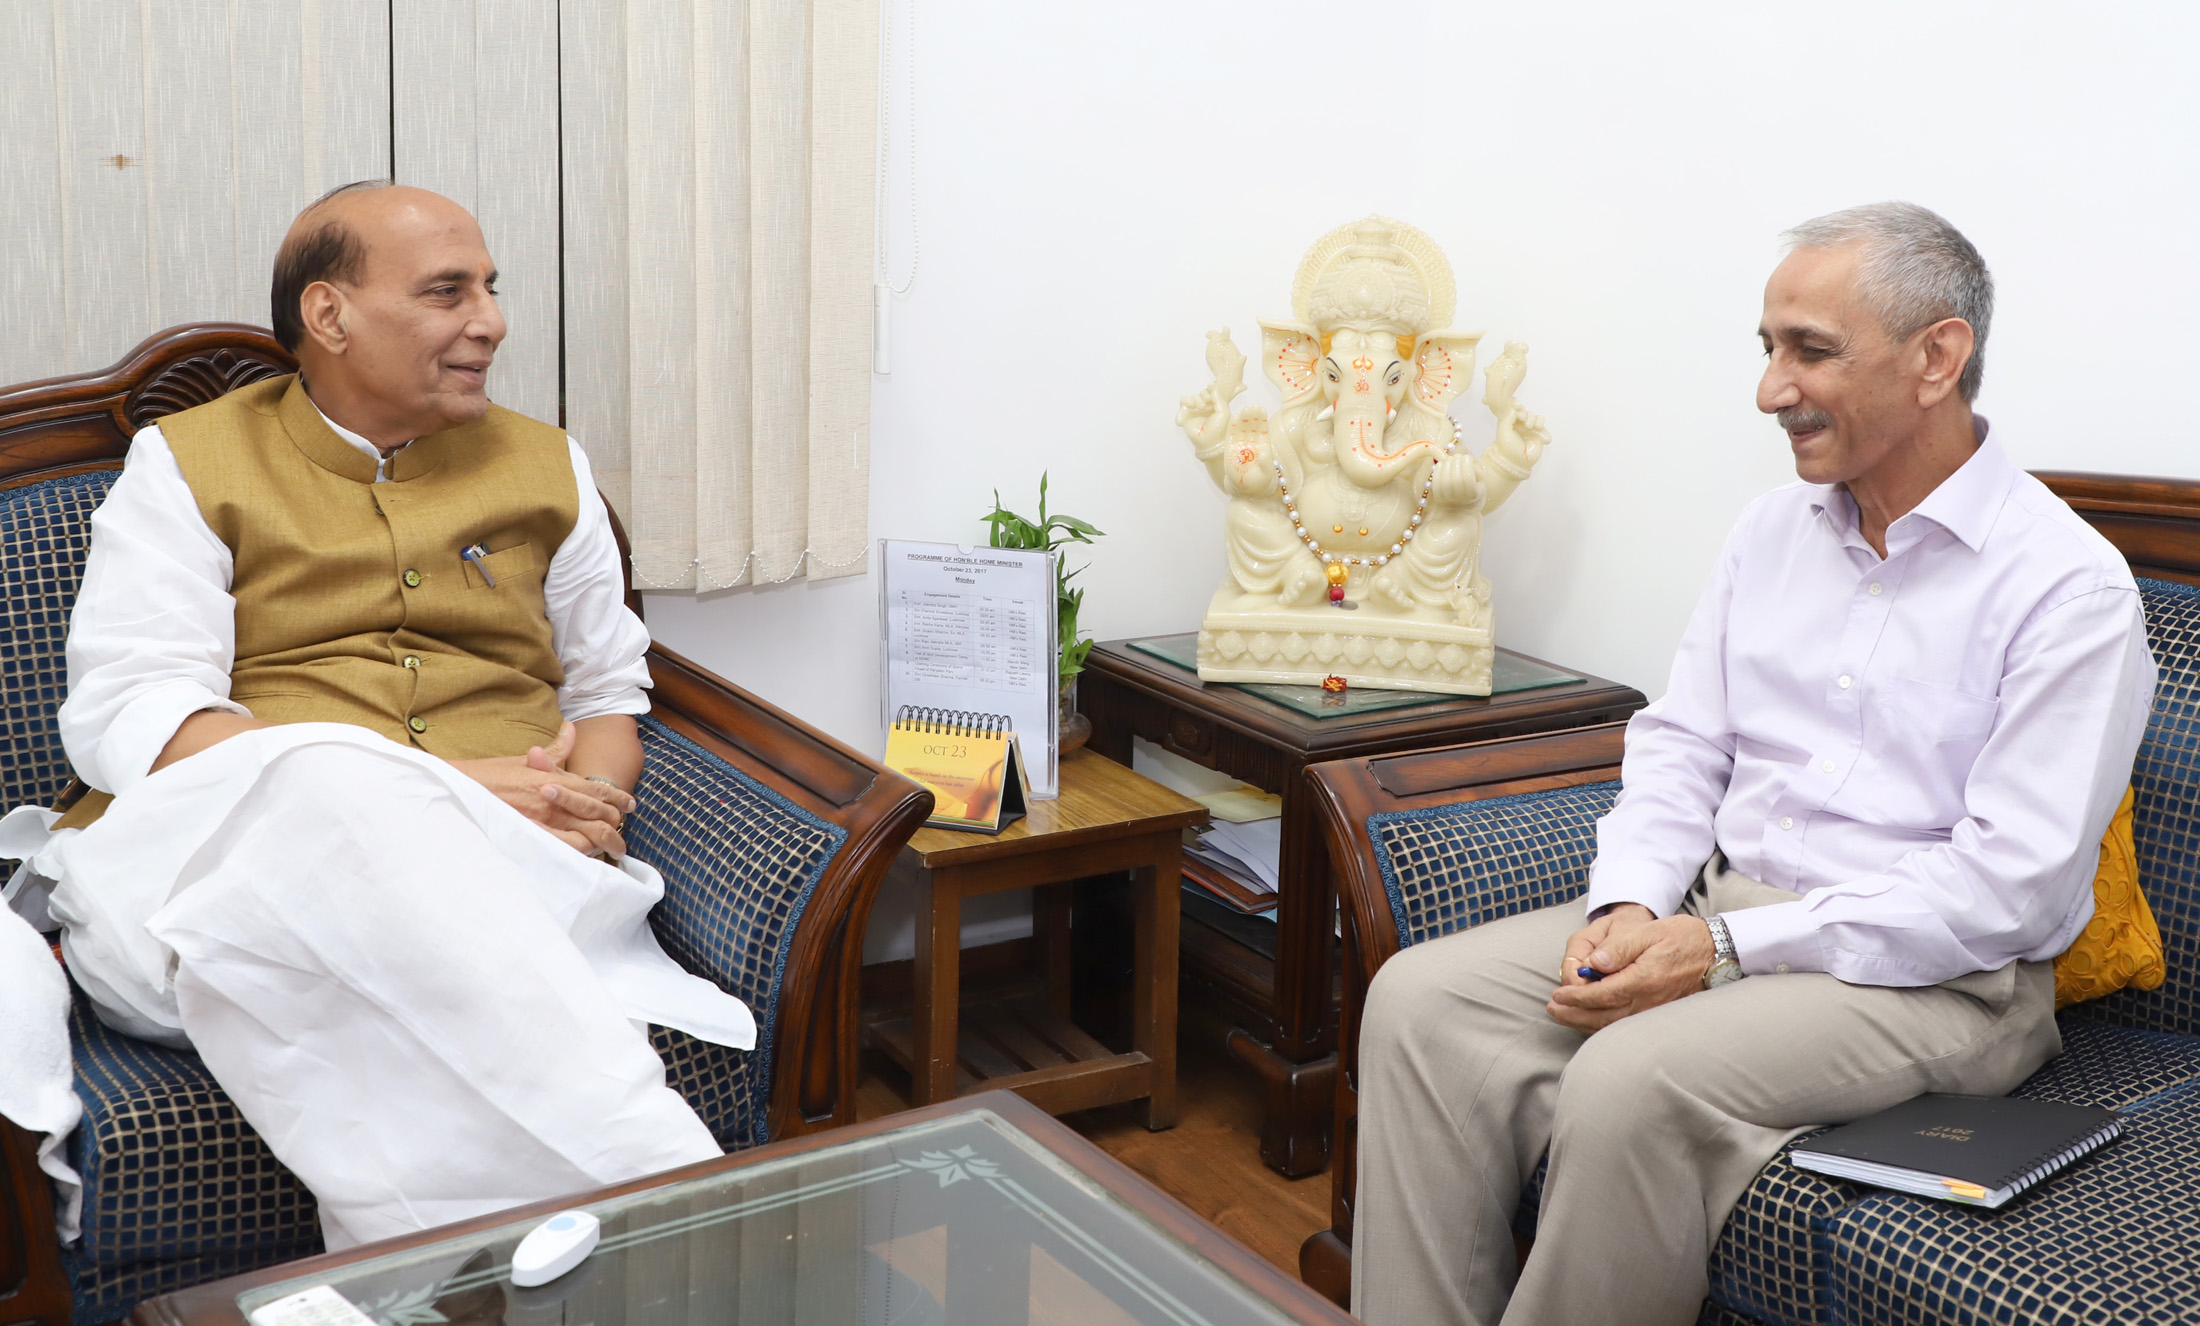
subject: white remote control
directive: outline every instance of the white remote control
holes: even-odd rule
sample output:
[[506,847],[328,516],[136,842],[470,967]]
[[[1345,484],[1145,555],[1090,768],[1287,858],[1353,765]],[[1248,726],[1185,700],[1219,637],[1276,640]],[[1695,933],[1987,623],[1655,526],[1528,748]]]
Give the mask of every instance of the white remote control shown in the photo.
[[525,1236],[514,1251],[511,1267],[511,1283],[522,1288],[543,1285],[570,1271],[586,1259],[597,1246],[600,1236],[600,1220],[585,1211],[574,1210],[560,1213],[543,1222]]

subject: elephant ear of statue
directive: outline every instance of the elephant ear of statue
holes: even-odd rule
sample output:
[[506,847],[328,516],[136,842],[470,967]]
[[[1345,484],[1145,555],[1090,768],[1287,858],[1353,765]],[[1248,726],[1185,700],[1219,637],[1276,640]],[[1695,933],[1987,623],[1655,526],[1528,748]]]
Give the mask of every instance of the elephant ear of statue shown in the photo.
[[1423,333],[1414,345],[1413,354],[1416,375],[1412,391],[1412,401],[1435,415],[1446,415],[1451,403],[1467,386],[1473,375],[1478,343],[1483,333],[1446,330]]
[[1262,366],[1267,376],[1281,391],[1285,409],[1309,401],[1319,392],[1318,366],[1323,356],[1320,334],[1315,328],[1301,324],[1262,322]]

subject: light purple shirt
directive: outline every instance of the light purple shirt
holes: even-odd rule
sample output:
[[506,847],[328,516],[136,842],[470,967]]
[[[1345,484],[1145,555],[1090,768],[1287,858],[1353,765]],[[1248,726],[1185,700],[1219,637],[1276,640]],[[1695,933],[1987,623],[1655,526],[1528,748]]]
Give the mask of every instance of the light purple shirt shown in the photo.
[[1716,846],[1737,872],[1804,895],[1801,900],[1724,914],[1745,973],[1825,972],[1858,985],[1918,986],[2063,952],[2091,917],[2099,842],[2127,786],[2157,681],[2135,583],[2121,555],[2036,479],[2014,468],[1981,420],[1978,452],[1887,532],[1884,561],[1861,538],[1854,501],[1842,487],[1793,483],[1756,500],[1738,520],[1678,649],[1666,695],[1629,722],[1620,800],[1600,824],[1587,909],[1633,901],[1670,916]]

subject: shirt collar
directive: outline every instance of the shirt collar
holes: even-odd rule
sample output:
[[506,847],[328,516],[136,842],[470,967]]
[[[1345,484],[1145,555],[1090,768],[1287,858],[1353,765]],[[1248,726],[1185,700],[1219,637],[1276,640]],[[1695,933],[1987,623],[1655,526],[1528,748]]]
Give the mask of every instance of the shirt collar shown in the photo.
[[[1888,533],[1914,518],[1929,520],[1947,530],[1975,553],[1984,545],[2015,478],[2015,469],[1994,437],[1988,419],[1974,415],[1974,424],[1980,445],[1970,458],[1906,515],[1896,520]],[[1824,516],[1839,533],[1854,536],[1857,528],[1857,510],[1853,499],[1841,485],[1811,485],[1810,507]]]
[[[381,449],[363,436],[338,423],[319,410],[316,402],[313,407],[324,423],[340,438],[379,464],[387,458]],[[411,443],[407,442],[387,454],[393,456]],[[307,399],[311,401],[310,394]]]
[[1928,495],[1905,519],[1917,516],[1938,523],[1974,552],[1982,548],[1999,514],[2015,476],[2014,468],[1993,436],[1987,419],[1974,416],[1980,444],[1972,456]]

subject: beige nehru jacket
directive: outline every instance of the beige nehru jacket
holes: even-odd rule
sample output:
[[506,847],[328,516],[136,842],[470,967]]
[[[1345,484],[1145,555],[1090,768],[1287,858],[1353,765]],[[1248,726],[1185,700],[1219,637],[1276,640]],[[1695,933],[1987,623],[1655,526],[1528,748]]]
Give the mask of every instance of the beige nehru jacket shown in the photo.
[[[564,679],[543,600],[544,571],[578,520],[579,496],[566,438],[558,429],[493,405],[483,419],[422,437],[387,460],[387,481],[376,483],[376,462],[332,432],[292,375],[253,384],[159,422],[205,522],[232,554],[236,641],[230,696],[264,722],[349,722],[448,759],[517,755],[555,738],[562,722],[555,691]],[[108,799],[95,793],[73,810],[63,824],[90,823]],[[475,543],[488,549],[479,568],[459,555]]]

